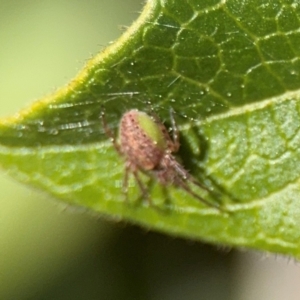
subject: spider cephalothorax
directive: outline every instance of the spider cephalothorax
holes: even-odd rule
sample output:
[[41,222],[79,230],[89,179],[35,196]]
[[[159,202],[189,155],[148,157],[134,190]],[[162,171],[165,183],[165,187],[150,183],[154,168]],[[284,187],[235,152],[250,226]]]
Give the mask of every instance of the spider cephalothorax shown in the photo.
[[180,145],[178,131],[172,114],[171,113],[172,129],[172,139],[166,128],[156,115],[149,116],[149,115],[136,109],[132,109],[124,114],[121,119],[119,127],[119,141],[116,140],[110,130],[106,125],[103,113],[102,119],[105,132],[112,140],[115,148],[125,159],[125,172],[123,186],[124,193],[127,195],[128,181],[129,174],[132,173],[136,180],[141,190],[144,197],[148,196],[147,190],[139,176],[140,171],[155,178],[163,185],[174,185],[183,189],[199,200],[210,206],[219,207],[204,199],[190,188],[189,183],[192,183],[208,191],[208,189],[188,173],[180,163],[176,159],[172,154],[177,152]]

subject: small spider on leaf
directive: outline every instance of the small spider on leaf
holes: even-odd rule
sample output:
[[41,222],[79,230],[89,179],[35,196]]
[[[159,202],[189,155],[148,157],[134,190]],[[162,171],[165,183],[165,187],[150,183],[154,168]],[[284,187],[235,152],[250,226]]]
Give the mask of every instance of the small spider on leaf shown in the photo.
[[184,168],[176,159],[172,154],[177,152],[180,146],[178,132],[173,115],[171,110],[172,134],[172,140],[166,128],[156,115],[149,116],[149,115],[136,109],[133,109],[124,113],[121,119],[119,127],[119,141],[116,141],[115,136],[108,127],[105,120],[103,111],[101,115],[104,130],[107,136],[112,140],[114,147],[119,154],[125,158],[125,172],[123,184],[123,190],[127,199],[128,181],[128,176],[132,173],[142,193],[142,196],[149,199],[147,189],[139,177],[139,171],[157,179],[163,186],[172,185],[181,188],[194,197],[207,205],[220,209],[219,205],[208,202],[190,188],[189,182],[209,192],[209,190],[191,175]]

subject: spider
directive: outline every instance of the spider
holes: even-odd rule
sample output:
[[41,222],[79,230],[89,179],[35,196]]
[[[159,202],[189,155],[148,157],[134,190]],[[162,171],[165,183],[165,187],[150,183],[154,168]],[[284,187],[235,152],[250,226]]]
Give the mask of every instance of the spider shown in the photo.
[[128,186],[128,177],[132,173],[141,191],[143,197],[149,199],[147,189],[139,177],[139,171],[157,179],[159,183],[164,186],[173,185],[182,189],[205,204],[220,209],[218,205],[208,202],[190,188],[189,182],[209,192],[209,190],[191,175],[188,172],[176,159],[173,154],[177,152],[180,146],[178,129],[176,125],[172,110],[170,112],[172,127],[172,139],[165,126],[156,115],[150,115],[136,109],[132,109],[124,113],[120,121],[119,128],[119,141],[116,140],[114,135],[108,127],[105,120],[103,111],[101,115],[103,127],[106,134],[112,141],[113,145],[116,150],[125,160],[125,173],[123,181],[123,191],[127,200]]

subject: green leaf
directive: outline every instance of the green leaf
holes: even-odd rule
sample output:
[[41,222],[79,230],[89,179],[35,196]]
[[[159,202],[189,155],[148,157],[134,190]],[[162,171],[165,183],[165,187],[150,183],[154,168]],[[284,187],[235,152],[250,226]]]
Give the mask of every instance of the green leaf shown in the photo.
[[[48,98],[40,101],[10,119],[2,120],[0,127],[0,163],[15,178],[41,189],[67,203],[81,206],[117,219],[128,220],[166,233],[230,245],[248,247],[300,257],[300,207],[299,203],[300,113],[299,97],[300,77],[300,40],[299,25],[300,6],[294,1],[272,1],[272,4],[254,0],[236,1],[196,0],[158,0],[148,2],[141,16],[120,39],[88,63],[84,70],[67,86]],[[171,106],[175,112],[175,117],[180,129],[182,146],[179,154],[184,166],[197,178],[216,191],[215,195],[197,191],[211,201],[221,200],[228,213],[204,205],[180,189],[169,186],[165,192],[154,180],[151,191],[152,205],[139,199],[139,190],[131,179],[129,204],[121,193],[124,160],[117,154],[102,127],[99,116],[104,107],[108,126],[113,130],[117,130],[119,120],[125,111],[134,108],[149,112],[151,107],[160,118],[170,125],[169,112]]]

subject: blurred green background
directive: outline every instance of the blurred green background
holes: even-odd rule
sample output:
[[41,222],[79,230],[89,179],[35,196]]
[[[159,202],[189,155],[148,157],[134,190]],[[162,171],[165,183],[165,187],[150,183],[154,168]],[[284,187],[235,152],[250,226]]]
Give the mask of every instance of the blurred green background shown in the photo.
[[[119,223],[67,206],[10,179],[5,173],[0,172],[0,299],[10,300],[37,299],[72,299],[76,300],[105,299],[173,299],[220,299],[255,300],[300,299],[300,267],[287,259],[250,252],[233,251],[228,249],[170,237],[123,223]],[[129,26],[137,17],[143,6],[140,0],[82,1],[77,0],[15,1],[0,1],[0,93],[1,117],[15,113],[35,99],[45,96],[72,79],[88,59],[121,34],[120,25]]]

